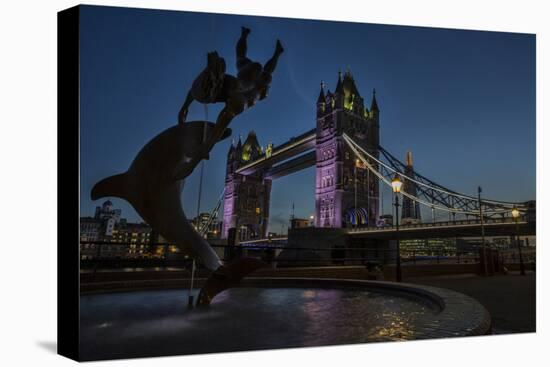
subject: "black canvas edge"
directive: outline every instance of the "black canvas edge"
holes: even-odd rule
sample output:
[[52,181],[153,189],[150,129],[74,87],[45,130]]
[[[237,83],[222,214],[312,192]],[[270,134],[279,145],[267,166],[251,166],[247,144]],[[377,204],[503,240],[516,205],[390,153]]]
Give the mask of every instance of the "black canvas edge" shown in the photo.
[[74,360],[79,360],[79,248],[78,244],[79,234],[79,186],[80,182],[79,171],[79,53],[79,39],[80,7],[76,6],[57,13],[57,69],[58,75],[57,114],[58,118],[57,127],[57,136],[58,140],[57,151],[57,192],[58,196],[57,203],[57,329],[57,353]]

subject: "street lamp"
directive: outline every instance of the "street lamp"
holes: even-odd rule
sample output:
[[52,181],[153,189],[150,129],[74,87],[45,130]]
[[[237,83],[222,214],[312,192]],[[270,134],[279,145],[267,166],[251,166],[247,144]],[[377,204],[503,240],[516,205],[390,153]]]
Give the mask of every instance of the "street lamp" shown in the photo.
[[519,236],[519,229],[518,222],[520,215],[520,211],[515,207],[514,207],[511,212],[512,216],[513,217],[515,222],[516,238],[518,249],[520,264],[520,273],[521,275],[525,275],[525,269],[522,254]]
[[479,185],[478,188],[478,199],[479,213],[481,229],[482,243],[482,252],[484,269],[484,275],[488,275],[488,271],[487,262],[488,262],[487,255],[485,239],[484,221],[484,217],[481,196],[482,189]]
[[400,283],[402,278],[401,269],[400,249],[399,236],[399,222],[398,213],[399,201],[398,196],[401,190],[403,183],[400,178],[397,172],[391,182],[393,192],[395,193],[395,204],[394,202],[395,210],[396,237],[396,250],[397,248],[396,257],[396,281]]

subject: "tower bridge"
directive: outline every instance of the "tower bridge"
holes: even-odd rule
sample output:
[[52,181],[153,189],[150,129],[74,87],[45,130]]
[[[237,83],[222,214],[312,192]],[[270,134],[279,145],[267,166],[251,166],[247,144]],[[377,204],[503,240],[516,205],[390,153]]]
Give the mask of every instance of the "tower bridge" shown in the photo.
[[369,175],[366,166],[357,161],[350,147],[345,142],[343,137],[344,133],[348,134],[363,148],[378,158],[379,132],[379,111],[374,91],[372,98],[370,108],[366,108],[351,73],[347,71],[345,74],[339,73],[334,93],[322,86],[316,104],[316,127],[276,147],[269,145],[265,150],[261,148],[255,133],[251,132],[242,144],[240,137],[237,144],[230,147],[227,159],[222,236],[226,237],[230,227],[242,229],[252,237],[267,237],[270,193],[273,180],[312,166],[316,166],[315,193],[315,227],[340,228],[360,224],[364,226],[375,225],[379,212],[379,184],[377,176]]
[[[230,228],[237,228],[242,241],[267,238],[271,187],[273,180],[315,166],[315,216],[314,227],[326,230],[331,228],[340,233],[348,233],[350,238],[381,239],[392,237],[394,229],[383,228],[385,224],[380,222],[381,185],[391,186],[391,179],[398,176],[403,181],[401,221],[404,226],[401,230],[406,236],[437,237],[455,236],[459,233],[478,233],[484,221],[489,232],[510,234],[513,229],[510,214],[513,207],[522,212],[522,230],[534,235],[535,212],[534,203],[515,203],[491,200],[465,195],[449,189],[414,171],[411,152],[407,154],[406,163],[401,162],[380,145],[380,112],[374,89],[371,98],[370,109],[366,107],[350,72],[339,73],[334,93],[326,89],[323,83],[316,104],[316,127],[277,146],[269,144],[265,150],[260,146],[256,134],[252,131],[243,143],[240,137],[237,144],[232,144],[228,151],[223,201],[224,205],[222,237],[226,238]],[[431,223],[422,223],[420,205],[432,211]],[[448,213],[448,222],[436,225],[435,211]]]

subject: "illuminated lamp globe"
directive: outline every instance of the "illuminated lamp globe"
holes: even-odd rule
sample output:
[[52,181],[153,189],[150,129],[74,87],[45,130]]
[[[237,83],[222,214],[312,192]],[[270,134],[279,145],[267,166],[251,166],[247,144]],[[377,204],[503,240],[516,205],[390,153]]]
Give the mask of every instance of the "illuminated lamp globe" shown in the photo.
[[396,193],[400,193],[403,183],[398,175],[396,174],[392,180],[391,183],[393,192]]

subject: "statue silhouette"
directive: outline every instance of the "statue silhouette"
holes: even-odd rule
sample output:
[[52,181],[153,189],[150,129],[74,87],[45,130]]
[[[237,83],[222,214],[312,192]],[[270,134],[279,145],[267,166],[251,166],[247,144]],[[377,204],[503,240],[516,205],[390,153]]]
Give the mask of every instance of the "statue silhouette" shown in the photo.
[[210,150],[225,134],[226,129],[234,117],[254,105],[257,101],[266,98],[272,78],[272,74],[276,67],[279,56],[284,50],[279,39],[277,41],[273,56],[268,60],[264,66],[247,58],[247,38],[251,30],[242,26],[241,35],[236,45],[237,67],[238,72],[236,77],[225,73],[226,67],[225,60],[215,52],[207,53],[207,66],[194,81],[178,114],[178,124],[185,124],[189,106],[195,100],[204,104],[224,102],[225,106],[217,117],[216,124],[212,132],[203,148],[187,166],[176,174],[175,178],[183,178],[189,175],[201,159],[208,159]]
[[237,67],[237,77],[225,73],[226,67],[225,60],[215,52],[208,53],[206,67],[195,80],[178,115],[178,120],[180,124],[185,122],[189,106],[194,100],[206,104],[222,102],[226,102],[226,108],[232,111],[235,115],[252,106],[258,101],[266,97],[279,56],[284,50],[279,40],[277,41],[274,53],[271,59],[263,66],[259,63],[251,60],[247,57],[247,39],[251,29],[242,26],[241,35],[236,45]]
[[[236,284],[245,276],[260,266],[262,261],[249,258],[243,258],[231,263],[222,262],[216,252],[200,234],[191,226],[184,212],[181,197],[186,177],[190,175],[201,160],[207,158],[210,151],[217,142],[229,136],[231,132],[228,126],[234,117],[266,96],[279,55],[284,51],[278,40],[273,57],[263,66],[247,58],[247,37],[251,30],[243,27],[241,35],[236,47],[238,72],[237,77],[225,74],[226,65],[224,60],[215,52],[207,54],[207,66],[195,80],[179,113],[179,123],[166,129],[148,142],[139,152],[127,171],[104,179],[95,184],[91,192],[92,201],[105,197],[118,197],[129,202],[145,221],[166,239],[191,255],[200,257],[204,266],[213,272],[201,290],[198,301],[202,305],[207,305],[217,293]],[[225,106],[218,116],[215,124],[208,121],[197,121],[185,122],[188,108],[194,99],[204,104],[225,102]]]

